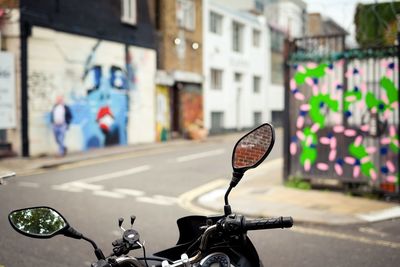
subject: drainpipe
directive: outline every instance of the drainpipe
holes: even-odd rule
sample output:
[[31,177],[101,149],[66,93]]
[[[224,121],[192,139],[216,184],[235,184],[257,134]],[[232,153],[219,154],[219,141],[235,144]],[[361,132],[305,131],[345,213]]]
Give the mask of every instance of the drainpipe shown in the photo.
[[22,154],[23,157],[29,157],[29,134],[28,130],[29,124],[28,115],[29,117],[28,108],[28,62],[27,58],[28,54],[28,38],[30,34],[30,26],[28,22],[25,22],[21,17],[20,22],[20,34],[21,52],[20,56],[21,72],[21,109],[21,132]]

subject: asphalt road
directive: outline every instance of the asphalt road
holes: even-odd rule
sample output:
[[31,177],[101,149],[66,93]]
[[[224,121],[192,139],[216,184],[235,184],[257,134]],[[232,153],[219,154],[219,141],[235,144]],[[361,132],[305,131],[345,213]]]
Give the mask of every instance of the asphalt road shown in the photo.
[[[192,214],[192,210],[187,210],[179,205],[179,196],[197,187],[216,179],[230,178],[231,170],[230,163],[232,150],[235,140],[231,138],[219,138],[203,143],[194,143],[189,146],[177,145],[135,153],[75,163],[42,173],[13,179],[6,185],[0,187],[0,267],[49,266],[88,266],[95,258],[90,244],[80,240],[70,239],[60,236],[44,240],[28,238],[17,233],[10,227],[6,216],[11,210],[25,207],[43,205],[52,207],[61,212],[72,226],[97,242],[107,255],[111,251],[111,242],[122,235],[116,223],[119,217],[126,217],[125,227],[129,227],[129,216],[133,214],[137,217],[134,228],[138,230],[149,254],[173,245],[179,237],[175,222],[177,218]],[[400,260],[400,235],[399,220],[372,224],[337,227],[302,225],[289,230],[256,231],[250,234],[265,266],[273,265],[286,266],[396,266]],[[276,146],[268,159],[279,158],[282,152],[281,137],[278,131]],[[133,255],[141,256],[141,251],[134,251]]]

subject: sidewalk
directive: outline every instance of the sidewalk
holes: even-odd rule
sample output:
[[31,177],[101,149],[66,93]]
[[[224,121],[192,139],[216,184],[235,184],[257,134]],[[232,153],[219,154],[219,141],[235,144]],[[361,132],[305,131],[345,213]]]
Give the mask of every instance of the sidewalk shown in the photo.
[[[239,213],[254,217],[292,216],[295,222],[339,225],[380,221],[400,217],[400,206],[395,204],[382,201],[377,201],[359,197],[351,197],[339,192],[333,192],[314,190],[302,190],[289,188],[282,186],[282,159],[268,160],[256,169],[248,171],[235,189],[233,189],[229,199],[233,211]],[[197,191],[198,195],[193,200],[199,206],[219,212],[223,212],[223,197],[229,182],[227,179],[225,182],[217,183],[214,189],[207,188],[209,192],[203,192]]]

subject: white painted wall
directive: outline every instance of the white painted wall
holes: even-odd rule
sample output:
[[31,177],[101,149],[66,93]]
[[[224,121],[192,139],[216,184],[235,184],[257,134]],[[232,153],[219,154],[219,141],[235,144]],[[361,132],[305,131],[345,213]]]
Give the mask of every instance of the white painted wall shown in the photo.
[[[32,156],[57,152],[57,148],[47,116],[53,105],[57,95],[63,95],[66,103],[77,102],[77,99],[84,98],[87,94],[88,85],[81,78],[84,72],[85,62],[97,41],[96,39],[63,33],[43,28],[34,27],[28,42],[28,62],[29,112],[29,130],[30,152]],[[130,98],[129,120],[126,130],[128,144],[151,142],[155,141],[155,120],[154,109],[155,84],[156,56],[154,50],[146,49],[130,46],[129,50],[136,64],[136,89],[129,92]],[[102,65],[104,74],[108,75],[109,67],[115,65],[125,68],[125,60],[124,45],[114,42],[102,41],[97,50],[93,59],[92,65]],[[84,149],[83,122],[79,125],[72,124],[66,136],[66,144],[70,152]],[[88,101],[83,104],[89,105]]]
[[266,5],[265,10],[265,14],[268,22],[286,32],[293,38],[300,37],[304,35],[303,31],[304,27],[303,18],[302,19],[303,14],[302,11],[305,6],[304,2],[296,0],[295,1],[289,0],[280,0]]
[[[220,111],[224,112],[224,128],[242,128],[254,126],[253,117],[253,112],[262,112],[262,121],[268,121],[270,118],[269,108],[267,104],[267,97],[268,83],[266,73],[267,69],[266,50],[265,35],[269,33],[266,31],[265,22],[260,21],[257,17],[248,13],[232,10],[226,7],[213,3],[209,0],[203,1],[203,17],[204,45],[203,64],[205,80],[204,83],[204,111],[205,125],[208,130],[211,126],[211,112],[216,111]],[[242,53],[232,51],[232,21],[234,20],[244,25],[244,49]],[[221,35],[216,34],[209,31],[209,16],[211,10],[223,16],[223,27]],[[222,90],[215,90],[210,88],[210,73],[212,68],[223,69],[223,75]],[[261,42],[260,47],[253,47],[252,40],[252,35],[253,29],[258,29],[261,33]],[[261,91],[258,93],[253,93],[253,75],[261,77]],[[242,81],[239,83],[234,81],[234,72],[242,73]],[[241,88],[240,98],[237,102],[238,92],[238,88]]]

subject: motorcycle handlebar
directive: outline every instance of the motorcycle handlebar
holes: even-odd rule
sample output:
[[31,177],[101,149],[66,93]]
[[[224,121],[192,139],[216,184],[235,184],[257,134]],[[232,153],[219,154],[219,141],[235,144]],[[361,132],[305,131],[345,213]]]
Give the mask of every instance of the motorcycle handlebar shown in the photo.
[[251,220],[246,220],[244,223],[243,227],[245,231],[252,230],[273,229],[278,228],[289,228],[293,226],[293,221],[292,217],[278,217],[274,218],[263,218]]

